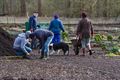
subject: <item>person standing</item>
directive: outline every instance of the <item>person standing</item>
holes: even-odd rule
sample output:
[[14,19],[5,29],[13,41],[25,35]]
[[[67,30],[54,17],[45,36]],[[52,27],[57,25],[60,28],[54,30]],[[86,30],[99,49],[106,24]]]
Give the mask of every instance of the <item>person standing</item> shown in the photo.
[[82,19],[80,20],[78,25],[76,33],[77,37],[79,37],[81,39],[82,49],[83,53],[82,56],[85,56],[85,48],[88,48],[89,52],[89,55],[92,55],[92,52],[90,43],[90,39],[93,35],[93,29],[91,21],[89,20],[86,13],[82,13],[81,16]]
[[62,21],[60,20],[58,15],[56,14],[55,13],[54,18],[50,23],[49,30],[53,32],[54,33],[54,37],[52,41],[53,45],[55,43],[59,43],[61,40],[61,31],[65,32],[63,31],[65,31],[64,28]]
[[29,26],[30,28],[29,29],[33,32],[37,29],[37,25],[38,21],[37,23],[38,12],[34,12],[32,16],[30,16],[29,21]]
[[40,47],[41,53],[41,59],[45,58],[46,60],[49,56],[49,46],[54,36],[54,35],[51,31],[44,29],[37,29],[37,30],[30,34],[30,37],[33,41],[35,38],[39,40]]
[[32,49],[28,46],[27,46],[29,43],[27,39],[30,37],[28,36],[32,33],[29,31],[25,32],[27,33],[20,33],[15,40],[13,45],[13,49],[16,51],[16,55],[19,56],[23,56],[23,58],[25,58],[29,59],[29,57],[28,57],[32,51]]
[[[29,23],[30,31],[33,32],[37,29],[37,25],[38,21],[37,23],[38,12],[34,12],[33,14],[29,19]],[[35,40],[32,40],[31,44],[31,48],[34,49],[36,48],[36,43],[38,42],[34,39]]]

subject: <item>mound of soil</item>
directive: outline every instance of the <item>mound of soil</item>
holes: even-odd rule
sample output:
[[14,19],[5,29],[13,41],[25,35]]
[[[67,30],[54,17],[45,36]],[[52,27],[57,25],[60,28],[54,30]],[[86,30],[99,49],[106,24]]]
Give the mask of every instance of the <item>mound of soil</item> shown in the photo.
[[12,47],[14,39],[11,35],[10,37],[10,33],[9,35],[5,30],[0,27],[0,56],[14,56],[15,54],[15,53]]

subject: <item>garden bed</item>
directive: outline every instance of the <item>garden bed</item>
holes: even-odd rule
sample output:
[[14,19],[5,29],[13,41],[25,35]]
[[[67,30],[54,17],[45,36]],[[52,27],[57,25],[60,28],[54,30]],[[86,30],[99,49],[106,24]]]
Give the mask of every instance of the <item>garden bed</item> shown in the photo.
[[14,38],[10,36],[7,32],[0,27],[0,56],[8,56],[15,55],[15,53],[12,46],[13,44]]

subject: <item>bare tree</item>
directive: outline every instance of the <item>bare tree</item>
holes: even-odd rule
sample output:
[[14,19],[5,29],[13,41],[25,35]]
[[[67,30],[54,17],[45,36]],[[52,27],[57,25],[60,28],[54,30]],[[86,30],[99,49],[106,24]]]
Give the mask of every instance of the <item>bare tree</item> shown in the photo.
[[65,0],[66,2],[66,17],[70,17],[70,10],[71,4],[71,0]]
[[108,10],[107,12],[108,8],[107,10],[108,6],[108,0],[104,0],[103,7],[104,5],[103,16],[104,17],[108,17]]
[[0,14],[8,14],[10,16],[14,16],[12,15],[19,16],[26,16],[26,15],[28,11],[30,15],[32,12],[37,10],[39,14],[39,16],[45,15],[50,16],[54,13],[59,13],[59,15],[67,17],[78,17],[79,15],[82,11],[86,11],[86,12],[91,15],[88,16],[95,17],[93,16],[98,17],[118,17],[120,13],[120,0],[0,0]]
[[26,16],[26,0],[20,0],[21,8],[21,16]]
[[42,16],[42,4],[41,0],[38,0],[38,12],[39,16]]

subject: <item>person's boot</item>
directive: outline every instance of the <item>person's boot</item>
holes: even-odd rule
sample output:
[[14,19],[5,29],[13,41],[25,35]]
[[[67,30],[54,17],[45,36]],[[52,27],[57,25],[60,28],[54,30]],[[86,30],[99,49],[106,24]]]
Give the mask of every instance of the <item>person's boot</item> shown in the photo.
[[44,57],[45,56],[41,56],[40,59],[43,59]]
[[92,55],[93,54],[91,49],[90,51],[89,49],[89,55]]
[[24,54],[23,59],[31,59],[30,56],[25,55]]
[[45,57],[42,59],[47,60],[49,57],[48,53],[45,53]]
[[41,51],[41,55],[40,59],[43,59],[44,57],[44,53],[45,52]]

